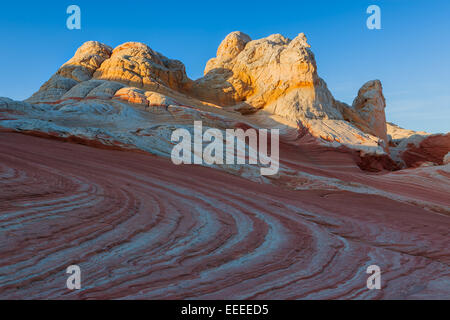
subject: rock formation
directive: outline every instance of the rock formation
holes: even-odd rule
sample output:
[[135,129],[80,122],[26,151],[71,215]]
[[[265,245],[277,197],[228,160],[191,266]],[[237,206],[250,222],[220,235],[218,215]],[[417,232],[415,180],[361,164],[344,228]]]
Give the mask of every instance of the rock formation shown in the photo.
[[249,36],[239,32],[233,32],[224,39],[217,52],[217,57],[210,60],[206,65],[204,77],[194,82],[192,89],[192,94],[204,100],[224,106],[231,106],[244,113],[254,112],[259,109],[263,109],[271,113],[295,119],[305,118],[322,119],[343,119],[334,104],[334,100],[325,83],[317,74],[317,68],[314,56],[304,34],[299,34],[295,39],[291,40],[277,34],[262,39],[251,41]]
[[[316,185],[300,191],[253,182],[199,166],[175,166],[166,159],[133,152],[105,150],[11,133],[0,133],[0,228],[0,299],[13,299],[275,299],[421,299],[450,297],[448,232],[450,224],[445,212],[430,213],[448,203],[448,171],[420,167],[412,174],[367,175],[345,159],[347,154],[334,150],[283,150],[284,156],[307,173],[297,186],[306,188],[306,180],[317,175],[316,183],[328,179],[329,187]],[[70,261],[82,267],[82,290],[67,290],[65,269]],[[376,264],[382,268],[383,290],[365,290],[367,265]],[[333,179],[339,178],[349,190],[332,189]],[[292,174],[287,182],[294,183]]]
[[387,135],[387,130],[385,112],[384,110],[386,106],[385,99],[383,95],[381,82],[378,80],[368,82],[359,90],[358,94],[353,103],[352,107],[360,116],[361,121],[354,121],[355,125],[361,128],[364,132],[369,133],[382,139],[386,143],[388,142]]
[[[360,88],[352,105],[335,100],[318,73],[315,58],[303,33],[291,40],[280,35],[254,40],[240,32],[232,32],[220,45],[216,56],[207,63],[204,77],[195,81],[187,78],[182,62],[169,59],[141,43],[129,42],[114,49],[97,42],[87,42],[26,102],[0,98],[0,289],[0,299],[193,299],[450,299],[449,192],[450,162],[450,134],[431,134],[406,130],[385,121],[386,104],[380,80],[369,81]],[[250,164],[174,165],[168,158],[174,145],[170,136],[175,129],[182,128],[192,133],[195,120],[201,120],[204,129],[275,128],[280,130],[280,169],[277,175],[262,178],[258,166]],[[67,290],[65,267],[74,262],[83,269],[83,290]],[[382,268],[383,290],[366,290],[366,267],[374,263]]]
[[[51,106],[58,112],[76,108],[85,110],[96,104],[118,107],[121,103],[145,109],[150,112],[161,112],[148,109],[156,106],[190,107],[199,112],[207,112],[222,119],[214,125],[225,128],[229,123],[246,123],[249,127],[280,128],[283,142],[296,144],[306,133],[317,139],[318,143],[332,147],[344,147],[359,152],[359,157],[370,157],[364,163],[391,170],[397,166],[417,166],[419,162],[430,161],[436,164],[442,164],[447,148],[447,136],[425,141],[427,152],[419,152],[411,146],[421,149],[416,143],[405,142],[406,130],[386,124],[385,112],[386,104],[380,80],[369,81],[361,87],[351,106],[334,99],[324,80],[319,77],[315,58],[303,32],[292,40],[277,34],[256,40],[241,32],[232,32],[220,44],[216,56],[208,61],[202,78],[195,80],[188,79],[183,63],[168,58],[142,43],[130,42],[120,45],[114,49],[95,41],[89,41],[82,45],[71,59],[66,63],[31,97],[26,102],[38,109]],[[408,137],[414,135],[416,140],[426,136],[421,133],[410,132]],[[416,162],[412,154],[421,153]],[[177,119],[172,119],[172,125],[177,126]],[[72,116],[60,114],[58,119]],[[398,165],[394,165],[387,158],[392,158]]]
[[450,163],[450,152],[449,152],[444,156],[443,163],[445,165]]
[[186,74],[184,65],[179,61],[169,59],[159,53],[154,51],[144,44],[135,42],[129,42],[119,46],[113,50],[111,55],[95,72],[93,76],[96,79],[101,79],[121,82],[133,87],[137,87],[142,89],[153,90],[162,85],[181,92],[190,82]]
[[90,80],[93,74],[101,65],[106,59],[110,57],[112,49],[110,47],[95,41],[89,41],[82,45],[76,52],[73,58],[72,58],[59,69],[56,74],[49,79],[40,89],[40,90],[26,101],[33,103],[46,102],[53,102],[58,100],[69,90],[78,83]]

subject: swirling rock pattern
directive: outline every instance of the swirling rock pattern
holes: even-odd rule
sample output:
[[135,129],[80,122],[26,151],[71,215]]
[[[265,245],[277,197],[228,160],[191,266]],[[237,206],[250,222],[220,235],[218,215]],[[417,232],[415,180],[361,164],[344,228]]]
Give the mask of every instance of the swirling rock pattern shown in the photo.
[[[280,35],[254,40],[241,32],[233,32],[223,41],[215,57],[208,62],[204,77],[194,81],[188,78],[183,63],[168,58],[141,43],[129,42],[114,49],[97,42],[87,42],[32,97],[22,102],[0,97],[0,299],[212,299],[337,299],[450,298],[450,201],[449,134],[434,135],[406,130],[386,122],[384,111],[386,105],[380,81],[367,82],[361,89],[352,107],[336,100],[318,74],[314,56],[303,33],[291,40]],[[203,129],[278,129],[280,133],[279,172],[272,176],[261,176],[258,165],[215,164],[206,166],[176,166],[169,160],[174,144],[170,139],[174,129],[183,128],[192,133],[194,121],[202,121]],[[82,269],[82,288],[74,291],[66,289],[66,268],[74,263]],[[368,290],[366,268],[374,263],[382,269],[382,290]]]
[[[6,132],[1,132],[0,140],[0,298],[5,299],[111,299],[233,298],[238,299],[331,299],[450,298],[450,266],[448,180],[450,175],[448,166],[422,168],[383,175],[368,175],[347,161],[348,154],[334,150],[312,150],[307,155],[292,146],[283,146],[283,160],[302,167],[302,173],[319,174],[325,179],[339,178],[353,186],[366,180],[366,193],[357,190],[327,189],[295,190],[268,184],[260,184],[213,169],[197,166],[175,166],[167,159],[129,151],[108,150]],[[82,272],[82,290],[69,291],[66,287],[66,268],[73,264],[80,265]],[[366,267],[372,264],[378,264],[382,271],[382,290],[367,290],[366,285]],[[386,195],[370,193],[377,185],[386,191]],[[441,209],[432,210],[424,205],[425,200]]]

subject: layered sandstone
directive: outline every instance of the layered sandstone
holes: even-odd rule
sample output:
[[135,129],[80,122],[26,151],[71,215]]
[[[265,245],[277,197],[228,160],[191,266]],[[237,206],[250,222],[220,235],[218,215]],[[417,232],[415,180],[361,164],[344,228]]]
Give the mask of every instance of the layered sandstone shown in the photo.
[[[98,115],[100,109],[117,109],[120,115],[125,109],[122,103],[159,115],[151,120],[162,125],[157,128],[176,127],[188,119],[162,116],[163,111],[156,111],[151,108],[160,106],[171,107],[169,114],[187,107],[192,108],[190,117],[197,119],[207,114],[209,120],[214,116],[211,126],[225,128],[231,124],[242,123],[255,128],[281,129],[282,141],[295,144],[306,134],[311,135],[321,144],[331,147],[343,147],[359,152],[361,157],[369,159],[383,159],[381,167],[391,170],[397,165],[387,165],[386,157],[390,157],[401,166],[415,166],[424,158],[441,165],[447,146],[447,136],[438,138],[444,141],[433,156],[429,150],[416,161],[411,159],[411,154],[418,154],[411,146],[419,148],[416,140],[424,137],[422,133],[409,132],[386,123],[385,111],[386,105],[381,82],[377,80],[369,81],[362,86],[351,105],[336,100],[319,74],[315,57],[303,32],[293,39],[276,34],[255,41],[242,32],[232,32],[220,44],[216,56],[207,62],[204,77],[194,81],[187,77],[183,63],[166,57],[142,43],[129,42],[114,48],[91,40],[82,45],[71,59],[60,68],[27,102],[32,105],[33,116],[39,117],[40,121],[28,121],[26,127],[36,126],[36,131],[47,121],[60,124],[59,130],[66,125],[77,109],[86,118],[91,111]],[[120,118],[106,118],[93,126],[92,122],[80,123],[79,117],[69,121],[72,126],[78,126],[81,131],[96,131],[109,127],[120,131],[120,138],[124,138],[123,132],[114,122]],[[51,106],[56,110],[41,116],[36,114]],[[413,145],[404,138],[416,141]],[[47,129],[52,125],[44,124]]]
[[244,113],[254,112],[262,108],[271,113],[292,118],[342,119],[342,115],[337,110],[334,105],[334,100],[325,83],[318,75],[315,58],[304,34],[299,34],[293,41],[278,34],[262,39],[251,41],[250,37],[240,32],[233,32],[224,39],[217,52],[217,57],[210,60],[206,65],[204,77],[194,82],[192,89],[192,94],[202,99],[225,106],[231,106]]
[[152,90],[162,85],[175,90],[180,91],[189,85],[189,80],[186,74],[184,64],[177,60],[172,60],[153,50],[145,44],[134,42],[129,42],[119,46],[113,50],[111,56],[95,71],[94,78],[121,82],[133,87]]
[[[303,33],[291,40],[278,34],[254,41],[241,32],[233,32],[222,42],[215,57],[208,62],[203,78],[193,81],[188,79],[181,62],[169,59],[140,43],[127,43],[114,49],[97,42],[87,42],[26,102],[0,97],[0,299],[192,299],[418,299],[450,297],[449,277],[450,247],[448,243],[449,218],[450,134],[431,134],[404,129],[386,122],[384,112],[386,105],[380,80],[369,81],[361,87],[352,105],[335,100],[318,73],[314,56]],[[169,158],[174,145],[171,135],[175,129],[182,128],[193,134],[193,121],[202,121],[203,129],[274,128],[281,130],[279,174],[263,178],[258,167],[250,164],[174,165]],[[82,290],[67,290],[65,269],[69,263],[79,264],[83,271]],[[367,278],[366,267],[373,264],[380,265],[383,273],[383,290],[364,290]]]
[[73,58],[66,62],[38,91],[26,101],[33,103],[46,102],[53,102],[58,100],[68,91],[80,82],[91,80],[93,74],[111,54],[112,48],[96,41],[90,41],[83,44],[76,52]]
[[[450,299],[449,273],[450,249],[448,242],[448,185],[449,167],[430,167],[381,175],[369,175],[354,166],[348,154],[305,144],[299,149],[289,148],[283,151],[283,160],[291,163],[292,168],[308,174],[284,176],[284,182],[303,191],[257,183],[199,166],[175,166],[165,159],[137,153],[102,149],[0,131],[0,229],[0,299],[315,299]],[[82,290],[67,290],[65,268],[75,261],[82,269]],[[382,270],[382,290],[366,290],[367,266],[377,264]],[[342,183],[333,187],[338,178]]]
[[382,90],[382,86],[379,80],[367,82],[359,91],[358,94],[353,103],[352,107],[360,116],[361,121],[354,121],[354,123],[364,131],[373,135],[379,137],[387,143],[388,142],[387,135],[387,130],[385,112],[386,102]]

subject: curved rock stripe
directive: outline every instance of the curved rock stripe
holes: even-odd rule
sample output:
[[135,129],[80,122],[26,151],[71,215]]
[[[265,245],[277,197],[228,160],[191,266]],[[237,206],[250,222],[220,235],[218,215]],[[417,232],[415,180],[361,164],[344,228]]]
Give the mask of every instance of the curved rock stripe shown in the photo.
[[[367,192],[336,189],[293,190],[272,184],[260,184],[213,169],[193,165],[175,166],[168,159],[127,151],[101,149],[13,133],[2,132],[0,138],[0,298],[5,299],[346,299],[450,298],[450,218],[444,209],[448,207],[448,171],[444,167],[415,169],[381,175],[363,173],[351,161],[347,161],[348,153],[331,152],[303,153],[283,146],[282,160],[292,167],[295,162],[306,173],[320,174],[327,179],[355,180],[369,190],[382,184],[386,193],[397,192],[403,199]],[[73,264],[80,265],[82,272],[82,290],[69,291],[66,287],[66,268]],[[380,265],[382,272],[382,290],[368,290],[366,268],[373,264]],[[427,175],[441,175],[441,187],[431,188],[436,179],[426,179]],[[434,211],[420,202],[420,197],[441,209]]]

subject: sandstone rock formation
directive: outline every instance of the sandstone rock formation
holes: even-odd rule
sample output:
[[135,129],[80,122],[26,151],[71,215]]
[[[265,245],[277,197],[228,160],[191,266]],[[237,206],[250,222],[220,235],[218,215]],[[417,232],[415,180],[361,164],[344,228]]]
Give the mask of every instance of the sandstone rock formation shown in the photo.
[[114,98],[115,98],[134,104],[138,104],[148,106],[167,106],[178,103],[175,100],[162,94],[155,92],[149,91],[145,91],[135,88],[126,87],[122,88],[115,93]]
[[402,140],[397,148],[398,152],[397,157],[399,157],[406,167],[416,167],[426,163],[433,165],[441,165],[445,164],[445,157],[448,153],[450,149],[450,133],[445,134],[435,134],[427,136],[422,136],[416,135],[406,139]]
[[[417,299],[450,297],[450,248],[448,239],[449,221],[450,134],[431,134],[403,129],[386,121],[384,111],[386,105],[380,80],[368,81],[359,91],[352,105],[335,100],[318,73],[314,56],[303,33],[291,40],[280,35],[254,40],[239,31],[227,36],[205,68],[205,76],[194,81],[187,77],[181,62],[169,59],[140,43],[126,43],[114,49],[97,42],[87,42],[27,102],[0,98],[0,289],[0,299],[134,299],[335,299]],[[193,134],[193,122],[201,120],[204,129],[275,128],[280,130],[279,174],[263,178],[257,165],[216,164],[200,166],[176,166],[168,159],[174,146],[171,135],[175,129],[182,128]],[[64,270],[71,261],[81,264],[83,271],[83,290],[66,290]],[[379,264],[383,271],[383,290],[364,290],[367,278],[366,266]]]
[[388,122],[386,124],[389,143],[393,146],[397,146],[402,140],[410,137],[414,135],[427,136],[431,134],[424,131],[417,131],[405,129],[395,124]]
[[91,79],[94,72],[101,66],[103,62],[111,56],[112,48],[104,44],[94,41],[90,41],[83,44],[76,52],[73,58],[66,63],[58,70],[57,74],[65,78],[73,79],[79,82]]
[[90,80],[93,74],[106,59],[110,57],[112,49],[108,46],[95,41],[90,41],[83,44],[76,52],[73,58],[72,58],[59,69],[56,74],[49,79],[40,89],[40,90],[26,101],[33,103],[46,102],[53,102],[58,100],[69,90],[78,83]]
[[210,60],[206,65],[204,77],[194,82],[191,93],[203,100],[209,101],[224,106],[231,106],[244,113],[254,112],[262,108],[271,113],[295,119],[300,118],[329,119],[344,119],[334,105],[334,100],[324,81],[318,77],[315,59],[304,34],[299,34],[293,41],[278,34],[262,39],[251,41],[249,36],[239,32],[233,32],[224,39],[217,52],[217,57]]
[[[0,299],[311,299],[440,299],[450,297],[449,268],[448,169],[420,168],[409,174],[368,175],[351,164],[348,154],[334,150],[316,149],[283,149],[284,158],[310,175],[302,177],[286,176],[284,182],[303,188],[302,192],[249,181],[199,166],[175,166],[164,158],[129,152],[107,150],[0,131],[0,229]],[[82,268],[82,290],[67,290],[65,285],[67,261],[76,261]],[[372,264],[380,264],[385,285],[382,290],[366,290],[366,267]],[[331,186],[337,177],[342,182],[341,189]],[[330,182],[328,189],[320,182]]]
[[387,128],[390,150],[390,156],[404,167],[418,167],[425,164],[430,165],[440,165],[445,164],[445,157],[450,147],[450,134],[433,134],[422,131],[416,131],[404,129],[392,123],[387,123]]
[[[255,40],[241,32],[232,32],[220,44],[215,58],[210,59],[206,65],[204,77],[193,81],[187,77],[184,66],[180,61],[170,59],[141,43],[131,42],[120,45],[114,49],[95,41],[89,41],[82,45],[71,59],[66,63],[26,102],[32,104],[34,113],[42,112],[39,106],[54,106],[58,112],[70,110],[101,110],[106,106],[125,110],[120,103],[124,103],[153,112],[151,108],[159,106],[172,107],[170,113],[182,106],[193,108],[191,112],[201,113],[220,118],[220,124],[216,122],[213,126],[224,128],[232,123],[245,123],[252,128],[280,128],[283,142],[295,144],[306,134],[311,135],[321,144],[331,147],[343,147],[357,151],[371,163],[376,159],[381,159],[382,167],[390,170],[394,168],[386,157],[394,159],[400,166],[411,166],[415,161],[411,160],[411,152],[403,154],[410,142],[404,142],[407,136],[424,134],[405,130],[386,123],[385,110],[386,104],[380,80],[369,81],[362,86],[351,106],[334,99],[324,80],[319,77],[315,58],[304,34],[300,34],[292,40],[278,34]],[[431,163],[442,163],[447,143],[443,143],[443,147],[431,158]],[[72,114],[57,115],[58,119],[67,118]],[[174,127],[181,119],[172,118]],[[430,151],[419,159],[427,158]],[[47,116],[56,116],[53,112]]]
[[266,113],[279,116],[305,127],[315,136],[327,141],[346,142],[349,146],[364,145],[384,149],[387,144],[386,127],[384,111],[385,102],[380,81],[372,81],[365,84],[358,94],[352,107],[335,100],[327,87],[325,81],[318,76],[315,58],[303,33],[291,40],[279,35],[272,35],[266,38],[251,41],[250,37],[240,32],[233,32],[224,39],[218,49],[216,58],[212,58],[206,65],[204,77],[195,81],[190,93],[200,99],[235,109],[243,114],[253,113],[261,109]]
[[386,103],[383,95],[381,82],[378,80],[370,81],[363,85],[353,103],[352,107],[360,116],[361,121],[355,121],[353,122],[365,132],[381,138],[386,143],[388,142],[387,135],[387,130],[385,112]]
[[181,92],[190,82],[186,74],[184,65],[179,61],[169,59],[159,53],[154,51],[144,44],[135,42],[129,42],[119,46],[113,50],[111,56],[95,71],[94,78],[107,80],[118,81],[134,87],[151,90],[157,88],[162,85]]
[[443,160],[443,164],[445,165],[450,163],[450,152],[449,152],[444,156]]

